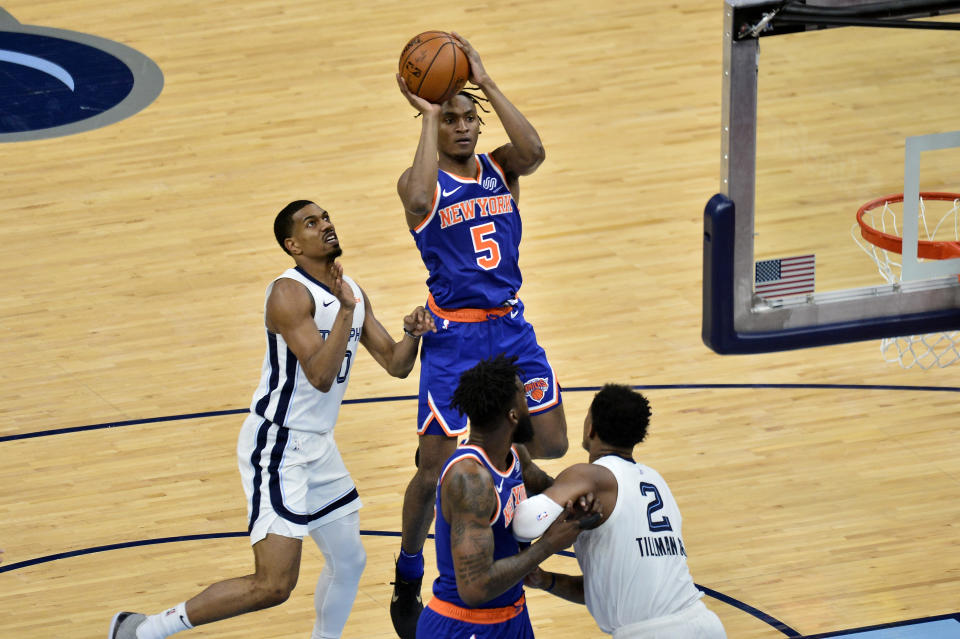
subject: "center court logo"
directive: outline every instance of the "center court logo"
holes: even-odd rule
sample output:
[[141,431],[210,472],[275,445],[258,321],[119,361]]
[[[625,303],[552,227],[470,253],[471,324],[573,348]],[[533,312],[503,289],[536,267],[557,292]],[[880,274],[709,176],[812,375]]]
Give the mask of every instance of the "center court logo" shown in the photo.
[[118,122],[144,109],[156,99],[163,87],[163,74],[154,62],[139,52],[119,43],[96,36],[53,28],[23,25],[0,7],[0,143],[57,137],[87,131]]

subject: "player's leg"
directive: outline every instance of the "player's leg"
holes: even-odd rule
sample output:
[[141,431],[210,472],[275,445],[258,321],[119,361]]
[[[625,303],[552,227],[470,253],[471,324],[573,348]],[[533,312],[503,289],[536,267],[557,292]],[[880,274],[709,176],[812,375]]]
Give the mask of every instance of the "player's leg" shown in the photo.
[[521,302],[520,313],[515,317],[505,317],[499,320],[500,340],[506,355],[517,357],[517,365],[520,369],[534,430],[534,439],[526,445],[531,457],[537,459],[549,459],[562,457],[568,449],[567,427],[560,385],[543,348],[538,344],[533,327],[525,320]]
[[325,563],[317,584],[314,596],[316,619],[311,639],[331,639],[340,637],[356,597],[360,579],[366,563],[366,553],[360,538],[358,512],[354,512],[310,530],[310,535],[324,555]]
[[547,412],[531,414],[531,420],[534,430],[534,439],[526,445],[531,457],[537,459],[552,459],[561,457],[566,454],[569,445],[567,435],[567,427],[563,405],[559,404]]
[[227,580],[213,585],[186,602],[186,609],[189,622],[195,626],[278,605],[287,600],[298,580],[302,543],[300,539],[270,533],[253,546],[255,561],[255,573],[246,576]]
[[421,589],[423,574],[423,547],[433,520],[437,481],[443,465],[456,449],[458,439],[442,434],[424,434],[419,437],[419,465],[405,492],[402,509],[402,529],[401,548],[397,563],[391,607],[391,617],[396,632],[401,639],[413,639],[416,634],[416,623],[422,608]]
[[255,570],[253,574],[226,580],[212,585],[196,596],[168,610],[147,617],[137,614],[119,613],[111,623],[109,639],[162,639],[178,632],[208,623],[277,605],[287,600],[297,582],[302,544],[300,539],[286,537],[270,533],[254,545]]
[[420,435],[419,440],[420,459],[419,465],[405,492],[402,513],[402,526],[401,549],[408,555],[421,552],[433,520],[437,481],[443,465],[457,448],[457,438],[444,435]]

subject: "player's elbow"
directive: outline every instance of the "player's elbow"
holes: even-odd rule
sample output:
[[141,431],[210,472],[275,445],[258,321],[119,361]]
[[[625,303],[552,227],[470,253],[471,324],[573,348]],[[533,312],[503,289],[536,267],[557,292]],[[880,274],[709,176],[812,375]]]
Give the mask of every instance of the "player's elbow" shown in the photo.
[[413,369],[412,363],[410,366],[394,366],[387,369],[389,374],[393,377],[403,379],[407,377]]
[[532,145],[523,156],[522,161],[522,169],[518,172],[522,175],[529,175],[538,169],[545,159],[545,150],[542,144],[538,142]]
[[478,607],[480,606],[491,598],[484,593],[475,588],[464,588],[458,585],[458,593],[462,601],[470,607]]
[[314,376],[308,376],[308,380],[312,386],[321,392],[325,393],[329,392],[333,385],[334,379],[333,377],[313,375]]
[[415,191],[406,193],[402,200],[406,211],[411,214],[418,216],[426,216],[430,211],[433,203],[434,191]]
[[534,145],[532,156],[532,160],[535,168],[544,162],[546,157],[544,145],[540,144]]
[[405,207],[407,212],[417,217],[425,217],[430,211],[430,202],[424,201],[420,203],[415,202]]
[[408,377],[413,368],[412,364],[404,367],[398,370],[393,373],[393,376],[402,379]]
[[411,358],[410,357],[408,362],[406,358],[401,359],[397,358],[390,358],[387,362],[382,364],[385,369],[390,376],[402,379],[407,377],[413,369],[415,361],[415,357]]

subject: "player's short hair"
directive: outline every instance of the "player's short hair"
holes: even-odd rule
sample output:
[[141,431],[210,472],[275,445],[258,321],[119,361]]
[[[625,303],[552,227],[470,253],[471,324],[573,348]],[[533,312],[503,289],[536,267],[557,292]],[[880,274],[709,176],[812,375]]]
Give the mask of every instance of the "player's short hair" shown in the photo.
[[294,224],[292,218],[295,213],[304,207],[315,203],[308,200],[296,200],[285,206],[278,214],[275,219],[274,226],[274,232],[277,241],[285,253],[290,254],[285,245],[285,239],[291,237],[293,233]]
[[[471,101],[474,104],[475,108],[485,113],[491,113],[488,109],[483,106],[482,102],[489,102],[488,99],[476,93],[477,88],[471,86],[460,91],[454,96],[459,95],[464,97]],[[485,125],[484,121],[478,112],[477,117],[480,125]],[[414,119],[423,116],[419,112],[414,115]]]
[[621,447],[632,447],[646,438],[651,412],[648,400],[640,393],[625,385],[607,384],[595,395],[590,407],[590,411],[593,427],[601,440],[606,443]]
[[[485,113],[489,113],[489,110],[483,106],[482,102],[489,102],[488,99],[476,93],[478,89],[471,86],[458,92],[458,95],[462,95],[471,101],[477,109]],[[481,116],[478,114],[478,119],[481,125],[485,124]]]
[[516,365],[516,356],[510,357],[502,354],[483,360],[462,374],[457,387],[452,395],[451,406],[467,416],[472,428],[486,430],[495,425],[496,421],[512,408],[517,392],[517,378],[520,370]]

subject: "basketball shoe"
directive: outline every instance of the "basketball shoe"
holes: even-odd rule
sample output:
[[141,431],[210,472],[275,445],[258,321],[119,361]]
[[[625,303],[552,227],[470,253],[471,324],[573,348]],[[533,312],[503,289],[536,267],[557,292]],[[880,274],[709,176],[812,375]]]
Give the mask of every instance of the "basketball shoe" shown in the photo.
[[136,630],[146,618],[144,614],[127,612],[118,612],[112,619],[108,635],[108,639],[136,639]]
[[395,574],[395,581],[390,583],[394,586],[390,607],[390,614],[395,631],[400,639],[416,639],[416,631],[418,619],[423,607],[420,591],[423,577],[409,581],[403,580],[397,571]]

